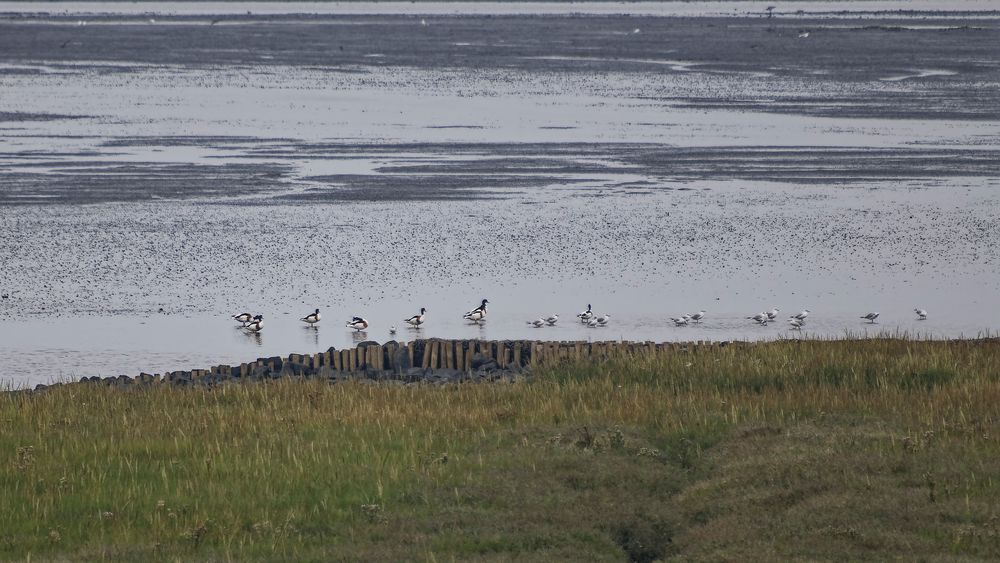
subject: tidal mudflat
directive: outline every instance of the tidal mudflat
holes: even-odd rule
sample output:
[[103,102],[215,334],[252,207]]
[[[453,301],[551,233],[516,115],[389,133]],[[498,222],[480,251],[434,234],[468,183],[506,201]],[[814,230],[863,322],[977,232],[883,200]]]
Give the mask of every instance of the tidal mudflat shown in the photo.
[[[429,320],[419,337],[671,340],[771,339],[790,336],[783,322],[760,328],[744,318],[762,310],[813,311],[804,336],[837,337],[848,331],[902,331],[933,338],[971,337],[1000,328],[1000,204],[1000,14],[977,2],[900,12],[863,2],[844,12],[816,2],[768,18],[751,3],[738,12],[584,13],[541,5],[534,14],[409,4],[405,12],[261,10],[126,9],[124,5],[0,4],[0,294],[0,356],[9,358],[0,379],[16,385],[83,376],[181,369],[347,345],[356,337],[342,322],[362,314],[373,324],[364,337],[384,342],[392,325],[408,340],[402,320],[426,306]],[[244,310],[266,314],[268,325],[259,336],[244,335],[227,317]],[[614,317],[608,328],[588,329],[571,320],[588,303]],[[469,327],[460,316],[484,296],[492,301],[486,325]],[[668,317],[705,309],[701,325],[675,328]],[[564,317],[557,327],[532,329],[524,322],[554,312]],[[298,318],[319,306],[325,318],[315,331],[301,327]],[[880,324],[866,327],[858,316],[880,310]],[[931,312],[926,322],[910,314],[916,306]]]

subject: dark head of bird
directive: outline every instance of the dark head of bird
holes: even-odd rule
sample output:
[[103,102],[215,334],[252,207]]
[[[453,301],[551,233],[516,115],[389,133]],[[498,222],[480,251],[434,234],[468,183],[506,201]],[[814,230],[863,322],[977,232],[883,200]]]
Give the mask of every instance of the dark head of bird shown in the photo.
[[319,313],[319,309],[317,309],[319,308],[315,309],[314,314],[318,315]]
[[420,311],[420,313],[421,315],[425,314],[426,309],[422,307]]
[[483,299],[482,301],[482,305],[484,306],[489,303],[487,299]]

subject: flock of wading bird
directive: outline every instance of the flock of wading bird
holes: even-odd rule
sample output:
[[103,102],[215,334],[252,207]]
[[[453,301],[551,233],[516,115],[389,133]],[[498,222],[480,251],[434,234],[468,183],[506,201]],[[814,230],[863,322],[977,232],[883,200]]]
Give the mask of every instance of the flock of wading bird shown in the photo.
[[[581,323],[591,328],[606,327],[610,321],[611,314],[598,315],[592,311],[592,305],[588,304],[586,310],[576,315]],[[263,315],[244,312],[240,314],[231,316],[247,331],[258,334],[263,328]],[[484,298],[479,305],[462,316],[472,324],[480,324],[486,321],[489,301]],[[707,312],[702,310],[695,313],[669,318],[677,326],[685,326],[691,323],[701,323]],[[780,312],[777,307],[769,311],[746,317],[764,327],[777,320]],[[804,309],[786,320],[791,330],[801,330],[806,324],[806,319],[810,313],[809,309]],[[537,328],[556,325],[560,319],[557,313],[526,322],[530,326]],[[419,329],[426,321],[426,308],[422,307],[419,313],[402,320],[412,328]],[[359,332],[368,329],[370,324],[364,317],[355,316],[346,322],[346,327]],[[321,321],[320,309],[299,319],[312,327]],[[869,312],[859,317],[874,324],[879,316],[880,312]],[[926,310],[915,308],[914,312],[919,320],[926,320],[928,315]],[[396,326],[391,326],[389,330],[391,335],[396,334]]]

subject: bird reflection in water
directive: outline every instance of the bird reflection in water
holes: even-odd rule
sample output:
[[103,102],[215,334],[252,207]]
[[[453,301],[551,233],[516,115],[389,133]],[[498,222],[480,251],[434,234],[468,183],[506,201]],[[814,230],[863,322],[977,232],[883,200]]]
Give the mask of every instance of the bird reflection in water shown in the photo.
[[362,342],[367,340],[368,336],[367,331],[356,331],[351,334],[353,342]]
[[261,347],[262,345],[262,337],[260,332],[250,332],[248,331],[244,333],[248,340],[252,341],[256,346]]
[[319,337],[318,333],[319,331],[318,326],[314,325],[307,325],[302,327],[306,332],[313,344],[313,345],[318,347]]

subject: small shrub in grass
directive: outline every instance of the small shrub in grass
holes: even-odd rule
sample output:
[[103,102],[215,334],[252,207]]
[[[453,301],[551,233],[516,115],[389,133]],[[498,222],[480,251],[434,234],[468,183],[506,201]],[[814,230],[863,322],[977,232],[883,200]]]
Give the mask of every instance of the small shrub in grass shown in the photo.
[[941,387],[951,382],[955,379],[956,375],[953,371],[939,368],[932,368],[924,370],[911,372],[901,377],[898,381],[901,388],[908,390],[920,390],[929,391],[937,387]]

